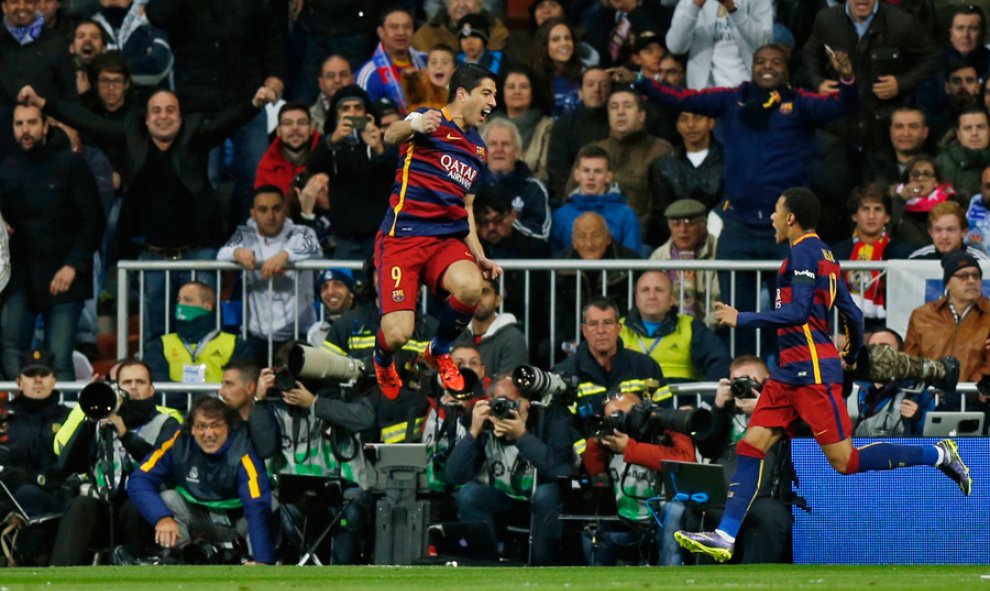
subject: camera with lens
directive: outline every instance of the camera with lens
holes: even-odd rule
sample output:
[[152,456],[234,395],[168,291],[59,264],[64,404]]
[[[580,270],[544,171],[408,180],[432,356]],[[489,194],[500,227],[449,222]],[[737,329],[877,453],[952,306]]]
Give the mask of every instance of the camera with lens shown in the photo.
[[119,411],[125,400],[124,394],[116,387],[106,382],[92,382],[82,389],[79,395],[78,404],[87,418],[95,422],[108,418]]
[[576,389],[577,377],[567,378],[554,373],[545,371],[532,365],[520,365],[513,370],[512,377],[514,383],[520,391],[530,399],[540,399],[546,403],[554,401],[566,404],[572,399]]
[[747,376],[741,376],[733,379],[730,384],[730,390],[733,397],[740,399],[752,399],[758,397],[753,393],[753,389],[760,393],[762,386],[760,383]]
[[280,399],[285,391],[296,388],[296,380],[302,380],[348,382],[356,383],[366,380],[374,380],[374,375],[370,374],[362,361],[339,355],[320,348],[297,344],[289,350],[286,366],[275,369],[275,382],[266,397]]
[[623,411],[616,411],[607,416],[599,414],[594,415],[588,418],[587,429],[589,436],[598,438],[613,435],[615,430],[625,433],[626,428],[625,424],[627,416]]
[[599,414],[589,418],[585,426],[589,436],[600,437],[613,434],[616,429],[638,441],[651,441],[661,437],[666,430],[692,435],[705,435],[712,427],[712,414],[706,409],[689,409],[681,410],[662,408],[650,402],[640,402],[628,412],[616,411],[606,417]]
[[494,399],[491,403],[491,413],[494,418],[500,420],[512,419],[512,411],[518,411],[520,406],[519,401],[510,399],[504,396],[501,396]]

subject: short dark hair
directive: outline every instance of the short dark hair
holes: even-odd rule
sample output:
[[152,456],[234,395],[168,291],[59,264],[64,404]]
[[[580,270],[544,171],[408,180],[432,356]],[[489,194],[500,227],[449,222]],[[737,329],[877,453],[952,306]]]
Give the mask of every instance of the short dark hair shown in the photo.
[[940,169],[934,156],[922,153],[917,155],[912,159],[906,163],[903,173],[901,175],[901,182],[906,183],[910,181],[910,173],[918,163],[926,162],[931,164],[935,175],[935,181],[940,181],[942,177]]
[[482,280],[483,284],[487,284],[491,286],[492,289],[496,295],[501,295],[501,288],[500,281],[496,279],[493,279],[485,277]]
[[379,14],[378,22],[378,26],[384,26],[386,18],[395,12],[402,12],[411,18],[415,26],[415,17],[408,9],[400,5],[392,4],[392,5],[384,7]]
[[809,189],[802,187],[793,187],[783,191],[784,203],[787,211],[794,215],[797,222],[803,230],[814,230],[817,226],[820,215],[820,203],[816,194]]
[[120,372],[127,367],[136,366],[143,367],[146,371],[150,384],[153,380],[153,373],[149,364],[141,359],[133,358],[127,358],[121,362],[117,370],[117,381],[119,385]]
[[892,200],[886,186],[881,183],[870,183],[854,187],[847,203],[847,209],[851,215],[854,213],[867,201],[880,203],[888,215],[892,212]]
[[641,113],[646,111],[646,103],[641,94],[631,87],[625,86],[626,87],[621,86],[612,89],[607,98],[606,103],[615,95],[621,93],[627,93],[633,96],[638,109]]
[[951,79],[952,74],[961,70],[968,68],[973,69],[978,79],[982,81],[983,77],[978,67],[967,57],[950,59],[946,65],[945,75],[945,79],[948,83]]
[[909,104],[904,104],[897,107],[891,111],[890,120],[891,126],[892,124],[894,115],[905,112],[921,114],[924,123],[927,127],[927,117],[923,109],[915,105]]
[[476,217],[485,213],[490,210],[499,215],[507,213],[513,209],[511,202],[513,197],[512,193],[500,185],[482,185],[477,192],[473,204],[473,210]]
[[263,194],[274,193],[278,195],[284,202],[285,198],[285,194],[283,190],[279,187],[275,185],[271,184],[266,184],[255,188],[253,192],[252,203],[257,196]]
[[458,89],[462,88],[469,93],[479,86],[483,80],[490,79],[493,83],[497,81],[496,75],[486,68],[475,64],[461,64],[454,72],[449,83],[448,104],[454,101]]
[[427,54],[437,51],[443,51],[448,53],[456,59],[457,52],[447,44],[442,42],[434,45],[428,50]]
[[902,336],[896,331],[890,328],[884,327],[876,330],[871,334],[886,333],[892,335],[898,344],[898,350],[903,350],[904,344],[904,340]]
[[282,105],[279,109],[277,119],[279,121],[284,113],[291,111],[301,111],[306,114],[307,118],[311,119],[309,107],[306,103],[299,101],[290,101]]
[[95,27],[100,33],[101,39],[105,47],[108,41],[107,33],[99,23],[91,19],[82,19],[75,22],[75,23],[72,27],[72,36],[74,37],[79,27],[83,25],[90,25]]
[[592,297],[583,304],[581,318],[582,323],[586,322],[588,309],[593,307],[603,311],[613,310],[618,321],[620,314],[618,306],[612,299],[606,296],[598,295]]
[[599,146],[592,143],[581,148],[578,152],[574,160],[576,167],[582,159],[605,159],[607,166],[607,170],[612,170],[610,159],[608,152]]
[[593,71],[599,70],[607,72],[608,71],[604,66],[598,65],[593,65],[586,67],[582,70],[581,74],[580,79],[581,84],[583,84],[585,76],[589,73]]
[[955,126],[958,130],[961,123],[961,119],[963,116],[975,114],[982,114],[990,123],[990,116],[984,106],[980,105],[971,105],[962,109],[957,116]]
[[201,395],[194,400],[189,412],[186,427],[190,434],[196,419],[197,413],[207,417],[222,417],[231,430],[241,425],[242,420],[238,412],[226,404],[220,399],[210,395]]
[[985,32],[986,19],[981,7],[972,4],[958,6],[954,9],[948,22],[949,24],[949,30],[951,30],[953,22],[956,16],[964,15],[965,16],[976,15],[980,17],[979,37],[978,42],[982,45]]
[[124,75],[126,80],[130,81],[130,73],[127,61],[119,50],[111,50],[94,58],[90,65],[90,71],[95,81],[98,76],[101,72],[115,73]]
[[257,383],[260,376],[260,368],[253,361],[245,359],[231,359],[223,368],[224,371],[231,370],[235,370],[239,372],[242,380],[244,381]]

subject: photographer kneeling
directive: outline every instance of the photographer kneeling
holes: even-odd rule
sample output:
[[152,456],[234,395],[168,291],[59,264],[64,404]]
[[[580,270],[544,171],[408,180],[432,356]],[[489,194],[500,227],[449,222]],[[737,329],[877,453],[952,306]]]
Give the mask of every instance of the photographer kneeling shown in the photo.
[[533,565],[548,565],[557,563],[557,551],[561,544],[560,499],[556,479],[570,476],[574,458],[573,446],[577,438],[570,413],[560,405],[534,407],[522,394],[509,376],[500,375],[492,381],[491,401],[481,400],[474,405],[469,433],[457,442],[447,461],[446,476],[450,484],[465,485],[455,493],[459,521],[485,522],[494,538],[496,518],[506,520],[531,515],[532,541],[531,556]]
[[[789,504],[792,500],[791,483],[794,473],[788,440],[784,439],[766,452],[764,478],[736,539],[736,548],[731,563],[771,563],[783,561],[789,548],[793,519]],[[696,441],[699,452],[713,463],[721,465],[728,485],[736,467],[736,445],[745,433],[763,387],[769,376],[769,370],[763,360],[755,356],[743,355],[734,359],[730,366],[729,378],[720,380],[712,413],[713,425],[707,437],[698,437]],[[720,515],[710,514],[710,518],[717,520]]]
[[[277,372],[271,367],[262,370],[259,380],[256,406],[249,419],[252,441],[259,456],[268,462],[271,473],[281,475],[305,475],[341,480],[346,511],[332,535],[332,564],[353,564],[358,554],[358,540],[370,518],[371,498],[365,491],[367,484],[366,471],[359,433],[372,427],[375,421],[375,410],[368,397],[341,387],[338,381],[329,379],[320,383],[328,387],[315,394],[285,368]],[[302,553],[312,540],[301,539],[299,525],[305,517],[310,533],[318,534],[341,508],[328,506],[326,500],[306,494],[288,504],[277,489],[276,496],[281,504],[282,536]],[[305,346],[305,356],[334,354]],[[280,351],[275,360],[288,358],[287,351]]]
[[583,531],[582,541],[586,562],[591,566],[615,566],[620,556],[636,563],[641,562],[640,547],[649,546],[650,539],[655,539],[659,554],[658,565],[675,566],[682,564],[680,546],[673,538],[673,532],[682,526],[684,506],[678,502],[665,507],[665,528],[658,528],[646,505],[646,500],[659,495],[658,473],[664,460],[695,462],[694,443],[689,435],[669,430],[662,430],[654,435],[646,421],[639,421],[639,433],[625,433],[614,426],[618,424],[629,424],[627,430],[633,431],[634,418],[640,410],[649,412],[650,403],[644,404],[638,393],[620,392],[607,400],[604,409],[604,418],[589,438],[582,460],[589,475],[593,477],[606,473],[615,494],[620,522],[607,525],[594,543],[590,532]]

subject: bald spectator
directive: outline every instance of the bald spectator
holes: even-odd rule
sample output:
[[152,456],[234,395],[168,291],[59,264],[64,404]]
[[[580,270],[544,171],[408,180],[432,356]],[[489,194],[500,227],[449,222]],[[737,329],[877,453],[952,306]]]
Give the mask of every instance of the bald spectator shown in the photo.
[[348,61],[341,56],[334,54],[326,58],[321,65],[318,80],[319,94],[310,109],[311,123],[314,129],[321,133],[325,133],[325,122],[330,111],[330,106],[337,91],[341,88],[354,83],[354,74]]
[[611,88],[611,81],[605,69],[600,67],[589,67],[584,70],[581,77],[580,102],[575,110],[562,114],[551,128],[547,160],[548,172],[548,185],[551,207],[555,208],[560,206],[568,192],[567,186],[571,180],[573,165],[578,152],[584,146],[605,139],[609,134],[608,114],[605,107]]
[[[716,254],[717,239],[707,229],[708,210],[701,202],[691,199],[682,199],[671,204],[664,212],[670,235],[670,239],[654,251],[649,258],[653,260],[713,260]],[[709,315],[706,319],[705,314],[720,297],[718,278],[714,271],[678,271],[672,270],[668,272],[673,284],[673,291],[680,313],[704,319],[713,325],[714,319]],[[682,289],[684,300],[680,300]]]
[[990,330],[990,300],[981,293],[982,273],[978,260],[965,252],[956,250],[941,258],[944,275],[945,295],[940,299],[926,303],[912,312],[904,344],[904,353],[936,359],[950,354],[960,361],[960,381],[979,381],[982,376],[990,373],[990,350],[983,345]]
[[[413,16],[405,9],[394,7],[383,11],[379,18],[379,24],[376,30],[379,41],[370,60],[361,67],[357,74],[356,82],[368,93],[373,103],[383,97],[391,100],[397,107],[403,116],[409,111],[408,102],[401,85],[403,72],[410,69],[420,70],[426,67],[427,53],[410,48],[414,26]],[[456,40],[450,47],[456,46]]]
[[[575,317],[578,294],[574,274],[581,273],[580,296],[582,302],[586,302],[592,295],[601,295],[604,284],[606,294],[618,302],[625,302],[628,290],[628,271],[558,271],[556,322],[556,343],[573,340],[576,335]],[[605,218],[594,212],[584,212],[573,221],[571,235],[571,248],[557,257],[564,259],[594,260],[598,261],[640,259],[638,252],[630,249],[613,239]],[[556,355],[559,359],[559,348]]]
[[444,10],[438,11],[435,16],[417,30],[413,37],[412,44],[417,50],[425,52],[438,45],[444,45],[454,48],[459,48],[457,24],[459,20],[470,14],[480,14],[487,23],[490,34],[486,46],[488,50],[503,50],[510,33],[502,21],[490,12],[482,7],[481,0],[445,0]]
[[627,89],[620,89],[612,92],[607,101],[607,108],[609,127],[609,137],[597,144],[608,153],[616,182],[639,220],[643,241],[652,245],[659,245],[666,239],[666,231],[658,214],[667,204],[659,202],[660,192],[655,186],[651,186],[648,169],[655,160],[673,152],[672,144],[650,134],[646,129],[647,111],[645,102],[637,92]]
[[673,289],[673,284],[668,273],[661,271],[647,271],[640,276],[635,285],[634,306],[621,321],[623,326],[620,335],[624,348],[647,354],[661,367],[664,377],[668,382],[707,381],[717,381],[728,373],[731,359],[725,346],[719,338],[700,320],[679,312],[677,304],[678,295]]

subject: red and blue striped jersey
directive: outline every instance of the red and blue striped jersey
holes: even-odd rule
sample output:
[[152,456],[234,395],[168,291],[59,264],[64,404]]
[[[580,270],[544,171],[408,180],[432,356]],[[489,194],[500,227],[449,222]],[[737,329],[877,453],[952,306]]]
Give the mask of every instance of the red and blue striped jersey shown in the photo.
[[840,269],[829,248],[815,233],[802,236],[791,245],[789,254],[778,271],[775,309],[767,312],[741,312],[736,323],[741,327],[764,328],[777,328],[779,347],[778,369],[773,372],[774,378],[781,382],[796,385],[841,383],[844,377],[840,356],[834,344],[830,327],[834,306],[838,308],[844,322],[847,344],[841,355],[849,362],[853,362],[863,344],[863,315],[851,298]]
[[[398,236],[440,236],[444,235],[463,236],[470,230],[465,203],[465,195],[473,193],[486,167],[487,149],[476,128],[465,132],[451,119],[446,109],[441,109],[442,119],[439,128],[430,134],[415,133],[412,139],[401,146],[399,162],[390,199],[390,204],[380,228],[383,235]],[[424,113],[429,109],[423,108],[415,112]]]

